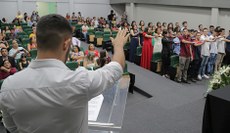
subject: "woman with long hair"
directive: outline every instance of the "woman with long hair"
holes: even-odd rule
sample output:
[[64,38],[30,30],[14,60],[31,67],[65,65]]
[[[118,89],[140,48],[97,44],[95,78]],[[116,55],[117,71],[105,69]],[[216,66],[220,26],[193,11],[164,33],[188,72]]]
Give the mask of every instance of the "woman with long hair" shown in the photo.
[[152,39],[153,38],[155,37],[153,36],[152,35],[152,30],[149,26],[148,28],[146,28],[144,33],[143,34],[144,40],[142,50],[141,62],[140,66],[142,66],[142,67],[150,70],[151,64],[151,60],[153,52]]
[[130,47],[129,57],[129,61],[133,63],[135,60],[136,50],[139,45],[139,32],[137,28],[138,28],[137,25],[133,25],[131,30],[130,31],[131,38]]

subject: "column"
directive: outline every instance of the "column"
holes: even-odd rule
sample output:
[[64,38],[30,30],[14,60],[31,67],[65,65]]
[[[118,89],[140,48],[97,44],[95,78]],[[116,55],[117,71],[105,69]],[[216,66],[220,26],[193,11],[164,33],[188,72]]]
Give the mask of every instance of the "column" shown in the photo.
[[69,13],[71,16],[72,12],[74,12],[73,7],[74,9],[74,0],[69,0]]
[[215,25],[213,26],[218,26],[219,24],[219,16],[218,18],[219,14],[219,8],[211,8],[211,20],[210,24]]
[[129,22],[133,21],[134,19],[135,21],[135,4],[134,3],[130,3],[130,13]]

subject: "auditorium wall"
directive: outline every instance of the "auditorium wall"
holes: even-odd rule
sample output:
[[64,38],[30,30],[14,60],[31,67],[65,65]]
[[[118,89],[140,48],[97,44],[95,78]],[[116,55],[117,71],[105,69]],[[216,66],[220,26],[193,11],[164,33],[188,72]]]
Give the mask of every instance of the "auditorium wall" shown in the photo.
[[[227,22],[230,22],[230,9],[215,8],[218,10],[213,10],[213,8],[207,7],[202,7],[182,6],[174,6],[164,5],[144,4],[134,4],[133,8],[131,4],[126,4],[126,11],[128,14],[128,16],[134,16],[132,17],[127,17],[130,22],[132,18],[133,19],[139,22],[141,20],[145,20],[146,23],[151,22],[156,23],[157,21],[164,22],[168,22],[166,23],[172,22],[174,23],[178,21],[179,22],[183,22],[181,21],[187,20],[190,28],[195,28],[197,29],[198,24],[203,24],[205,28],[206,26],[207,28],[210,24],[219,25],[220,25],[226,28],[227,30],[230,29],[230,24]],[[217,19],[214,22],[213,19]]]
[[[16,15],[16,14],[19,9],[22,13],[26,12],[30,14],[31,14],[32,11],[36,10],[36,2],[57,2],[57,13],[62,15],[66,15],[66,13],[70,13],[74,12],[76,13],[80,11],[81,12],[83,16],[88,17],[98,16],[107,17],[107,16],[113,8],[112,7],[109,3],[109,0],[1,0],[0,3],[0,18],[5,17],[9,20],[11,21]],[[124,12],[125,8],[126,7],[115,6],[115,11],[117,11],[118,17],[120,14],[122,9]]]

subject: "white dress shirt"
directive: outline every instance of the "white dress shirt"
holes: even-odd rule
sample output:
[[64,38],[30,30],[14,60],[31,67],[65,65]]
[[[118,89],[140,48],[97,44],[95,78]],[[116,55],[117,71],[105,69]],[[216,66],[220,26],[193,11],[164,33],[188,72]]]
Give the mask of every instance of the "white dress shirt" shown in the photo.
[[210,56],[210,42],[204,40],[210,40],[210,37],[207,35],[208,36],[202,35],[200,39],[201,41],[205,41],[206,42],[202,45],[201,46],[201,55],[206,56]]
[[38,60],[32,61],[28,68],[19,72],[14,75],[9,77],[4,81],[0,95],[0,109],[2,110],[5,127],[12,133],[88,133],[88,101],[92,98],[102,93],[107,88],[111,88],[117,80],[121,78],[123,71],[121,66],[116,62],[112,62],[106,65],[102,68],[95,71],[89,71],[82,67],[75,70],[77,71],[72,71],[66,67],[64,63],[58,60],[52,59],[47,59],[45,60]]

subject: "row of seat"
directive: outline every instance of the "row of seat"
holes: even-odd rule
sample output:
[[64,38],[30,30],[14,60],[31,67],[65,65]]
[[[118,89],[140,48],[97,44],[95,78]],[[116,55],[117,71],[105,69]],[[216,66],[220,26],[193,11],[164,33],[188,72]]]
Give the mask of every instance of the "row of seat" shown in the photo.
[[[153,53],[151,61],[151,71],[158,73],[159,73],[161,72],[161,68],[162,56],[161,52],[155,52],[157,53]],[[175,77],[177,69],[177,68],[179,65],[179,56],[175,55],[172,55],[170,58],[170,69],[171,73],[170,75],[172,78]],[[142,54],[142,47],[140,46],[138,47],[137,47],[136,51],[135,60],[135,64],[140,65],[141,58]],[[126,58],[126,60],[129,60],[129,47],[130,43],[126,43],[124,47],[125,54]]]

